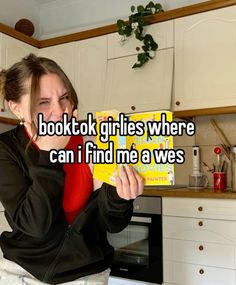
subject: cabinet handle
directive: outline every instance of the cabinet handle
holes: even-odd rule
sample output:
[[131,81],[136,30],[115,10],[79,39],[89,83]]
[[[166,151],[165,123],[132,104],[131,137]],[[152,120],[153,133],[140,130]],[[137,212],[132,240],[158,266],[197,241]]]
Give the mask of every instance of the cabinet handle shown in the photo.
[[199,221],[198,225],[201,226],[203,226],[203,222],[201,221]]
[[131,110],[134,110],[132,111],[136,110],[136,107],[135,106],[131,106]]
[[201,251],[204,249],[203,245],[200,245],[199,248],[200,252]]
[[203,207],[201,205],[199,208],[198,206],[198,211],[201,211],[199,212],[203,211]]
[[136,51],[140,51],[140,47],[136,47]]
[[5,109],[3,108],[1,108],[1,112],[5,112]]
[[204,270],[202,269],[200,269],[199,272],[200,274],[204,274]]
[[180,101],[176,101],[176,105],[179,106],[180,105]]

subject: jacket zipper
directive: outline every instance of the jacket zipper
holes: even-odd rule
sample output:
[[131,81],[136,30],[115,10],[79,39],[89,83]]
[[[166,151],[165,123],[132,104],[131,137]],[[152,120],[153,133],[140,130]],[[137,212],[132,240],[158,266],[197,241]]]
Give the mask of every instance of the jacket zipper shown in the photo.
[[43,282],[47,281],[45,282],[49,281],[48,279],[50,278],[53,272],[56,265],[56,264],[61,252],[63,249],[66,239],[69,238],[70,233],[71,229],[71,225],[68,225],[68,226],[63,239],[61,243],[60,247],[53,262],[52,262],[44,276],[43,281]]

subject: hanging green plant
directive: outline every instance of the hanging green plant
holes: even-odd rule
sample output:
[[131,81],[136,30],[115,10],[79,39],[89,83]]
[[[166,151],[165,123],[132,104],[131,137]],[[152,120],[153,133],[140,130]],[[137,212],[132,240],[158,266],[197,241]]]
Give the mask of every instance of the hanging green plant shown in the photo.
[[152,15],[157,13],[164,12],[161,3],[154,4],[151,0],[145,7],[141,5],[137,6],[137,9],[135,6],[131,6],[131,11],[133,13],[129,16],[129,20],[126,22],[123,20],[119,19],[117,22],[118,33],[122,36],[122,41],[127,40],[130,36],[134,34],[137,40],[141,41],[143,43],[142,48],[143,51],[138,54],[137,57],[138,62],[133,65],[132,68],[142,67],[146,62],[153,58],[158,47],[158,45],[150,34],[144,34],[144,26],[148,25],[148,22],[146,16]]

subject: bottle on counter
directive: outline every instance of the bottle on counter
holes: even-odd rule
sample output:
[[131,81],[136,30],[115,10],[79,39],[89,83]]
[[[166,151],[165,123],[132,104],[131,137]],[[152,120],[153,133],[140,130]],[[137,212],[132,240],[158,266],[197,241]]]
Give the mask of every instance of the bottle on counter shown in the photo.
[[234,146],[231,146],[230,151],[231,149],[230,154],[231,171],[231,185],[232,191],[236,191],[236,145],[232,145]]

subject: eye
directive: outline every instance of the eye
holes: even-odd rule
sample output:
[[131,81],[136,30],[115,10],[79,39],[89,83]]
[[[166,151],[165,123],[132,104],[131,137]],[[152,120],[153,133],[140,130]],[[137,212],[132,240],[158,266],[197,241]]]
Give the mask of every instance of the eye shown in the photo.
[[70,97],[66,94],[64,95],[61,97],[60,96],[60,100],[68,100],[69,98]]
[[41,101],[40,100],[39,105],[46,105],[50,102],[48,101]]

